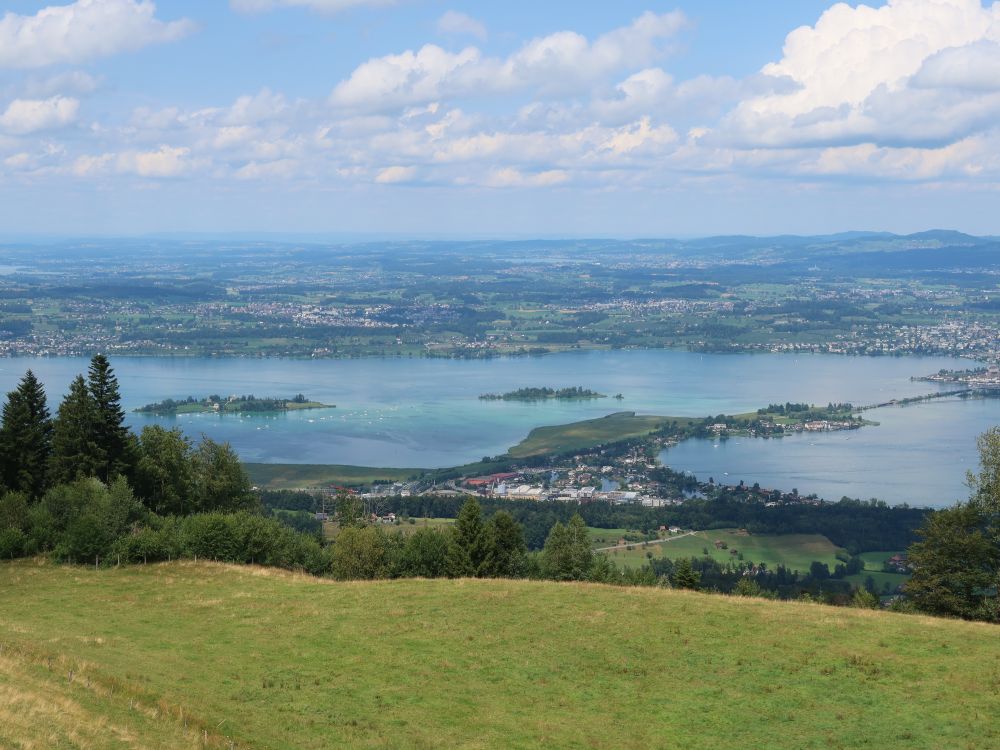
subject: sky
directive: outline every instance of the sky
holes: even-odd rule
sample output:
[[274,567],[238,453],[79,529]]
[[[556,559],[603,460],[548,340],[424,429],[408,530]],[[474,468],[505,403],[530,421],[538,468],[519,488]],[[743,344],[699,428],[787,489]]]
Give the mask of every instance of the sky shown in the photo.
[[903,232],[947,227],[979,234],[1000,234],[1000,0],[916,0],[839,4],[811,0],[635,2],[394,0],[79,0],[69,3],[0,0],[0,235],[261,234],[420,237],[679,237],[721,234],[812,234],[861,229]]

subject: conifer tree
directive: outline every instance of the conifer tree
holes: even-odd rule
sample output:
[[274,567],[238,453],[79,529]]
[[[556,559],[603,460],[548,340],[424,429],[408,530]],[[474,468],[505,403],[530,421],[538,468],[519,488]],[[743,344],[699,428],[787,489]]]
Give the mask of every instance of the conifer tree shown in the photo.
[[473,573],[478,574],[488,554],[488,542],[485,525],[482,518],[480,505],[475,498],[470,497],[463,505],[459,512],[454,527],[455,541],[466,553],[471,564]]
[[594,563],[594,559],[586,524],[577,512],[565,526],[557,522],[553,527],[545,543],[542,558],[543,571],[546,576],[558,580],[584,580],[588,578]]
[[467,550],[457,542],[453,535],[448,545],[446,554],[445,565],[445,574],[450,578],[459,578],[470,577],[475,574],[475,570]]
[[88,390],[95,406],[94,436],[95,442],[102,448],[103,458],[96,476],[106,483],[119,474],[125,475],[130,474],[134,462],[131,455],[132,442],[128,428],[124,425],[125,413],[121,406],[121,398],[117,379],[106,355],[97,354],[92,358],[88,372]]
[[83,377],[78,375],[71,384],[69,392],[60,405],[53,423],[52,440],[52,451],[49,463],[49,479],[52,484],[62,484],[85,478],[98,476],[100,469],[108,464],[101,445],[96,442],[97,409]]
[[674,573],[672,580],[673,585],[678,588],[697,590],[699,587],[701,576],[699,572],[694,570],[691,560],[687,558],[682,558],[675,563]]
[[29,369],[20,382],[16,390],[10,393],[3,408],[2,423],[0,427],[0,479],[8,489],[25,493],[34,500],[38,498],[45,492],[48,461],[51,453],[52,433],[53,426],[43,386]]
[[587,577],[593,564],[593,552],[586,524],[579,513],[575,513],[567,524],[566,528],[572,556],[574,575],[575,579],[583,579]]
[[478,572],[481,577],[517,578],[523,576],[527,567],[527,550],[522,527],[509,512],[501,511],[495,514],[485,526],[486,554]]
[[557,580],[573,580],[572,550],[567,529],[561,522],[556,522],[550,531],[545,542],[542,555],[542,570],[545,576]]

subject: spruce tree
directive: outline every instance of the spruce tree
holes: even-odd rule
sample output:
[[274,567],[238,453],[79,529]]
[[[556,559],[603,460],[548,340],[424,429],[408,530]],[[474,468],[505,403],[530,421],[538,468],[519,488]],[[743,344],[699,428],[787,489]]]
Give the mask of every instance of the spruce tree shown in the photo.
[[701,576],[699,572],[694,570],[691,560],[687,558],[682,558],[675,563],[674,573],[672,580],[673,585],[678,588],[698,590]]
[[485,525],[482,518],[481,507],[474,497],[470,497],[463,505],[458,514],[454,527],[455,541],[467,554],[475,574],[481,575],[480,569],[486,559],[488,552],[488,542]]
[[579,513],[575,513],[567,524],[567,534],[571,550],[574,578],[581,580],[587,577],[593,564],[594,556],[586,523]]
[[119,474],[125,475],[130,474],[134,462],[131,455],[131,444],[129,429],[124,425],[125,413],[121,406],[121,400],[118,382],[107,356],[99,354],[92,358],[88,372],[88,390],[95,406],[94,438],[104,454],[96,476],[106,483]]
[[46,490],[47,466],[51,451],[52,434],[53,426],[43,386],[29,369],[20,382],[16,390],[10,393],[3,408],[2,423],[0,427],[0,478],[5,486],[12,490],[26,493],[32,499],[38,499]]
[[543,571],[547,577],[557,580],[585,580],[589,576],[594,560],[586,524],[577,512],[565,526],[557,522],[550,531],[543,550],[542,561]]
[[545,542],[542,554],[542,570],[545,577],[557,580],[573,580],[572,547],[567,529],[563,524],[557,521],[551,529]]
[[527,567],[527,550],[522,527],[509,512],[501,511],[495,514],[486,525],[486,556],[478,571],[478,575],[485,577],[516,578],[522,577]]
[[71,384],[69,392],[60,405],[53,424],[51,457],[49,463],[49,477],[52,484],[64,484],[83,478],[99,476],[98,472],[108,463],[101,445],[96,440],[97,409],[83,377],[78,375]]

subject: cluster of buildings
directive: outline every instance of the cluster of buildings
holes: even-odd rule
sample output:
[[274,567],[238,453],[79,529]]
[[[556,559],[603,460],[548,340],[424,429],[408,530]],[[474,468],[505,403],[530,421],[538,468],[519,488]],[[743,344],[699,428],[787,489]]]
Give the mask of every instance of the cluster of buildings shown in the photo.
[[932,382],[961,384],[974,388],[985,388],[989,389],[1000,388],[1000,366],[994,364],[986,368],[960,372],[950,371],[943,371],[919,379]]
[[[463,479],[459,485],[466,490],[485,497],[512,500],[591,502],[608,502],[614,504],[638,504],[648,507],[662,507],[683,503],[683,497],[663,497],[650,487],[646,488],[641,487],[643,478],[633,475],[621,482],[606,479],[602,477],[617,471],[619,467],[605,466],[599,469],[578,465],[572,468],[551,469],[501,473]],[[626,487],[639,486],[640,490],[623,488],[623,483]]]
[[825,353],[855,355],[903,355],[912,354],[956,356],[992,360],[1000,359],[1000,330],[993,325],[962,319],[934,325],[916,326],[899,326],[888,324],[879,324],[860,327],[848,334],[838,334],[833,340],[824,342],[771,342],[739,345],[739,349],[777,353]]

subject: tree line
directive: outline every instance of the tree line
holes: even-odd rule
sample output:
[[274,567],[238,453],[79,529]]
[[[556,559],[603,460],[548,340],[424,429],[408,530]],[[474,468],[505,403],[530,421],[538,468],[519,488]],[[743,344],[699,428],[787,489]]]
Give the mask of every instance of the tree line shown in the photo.
[[[573,514],[580,514],[588,526],[605,529],[623,528],[635,530],[651,539],[661,526],[704,529],[744,528],[754,534],[814,533],[823,535],[853,555],[864,551],[905,549],[918,539],[917,532],[929,514],[927,509],[889,506],[882,502],[845,499],[835,503],[811,504],[789,504],[770,507],[754,498],[750,489],[718,488],[714,497],[689,499],[680,505],[652,508],[637,505],[567,501],[544,503],[483,497],[478,499],[485,513],[490,514],[503,510],[511,514],[523,527],[529,550],[541,550],[555,522],[567,523]],[[387,497],[379,501],[384,511],[411,517],[455,518],[465,500],[458,496]],[[266,507],[311,511],[319,510],[321,502],[319,496],[301,492],[283,491],[264,491],[261,496]],[[654,474],[671,472],[662,466]]]
[[550,530],[540,553],[529,553],[523,528],[508,511],[498,510],[487,518],[478,500],[472,496],[463,500],[454,523],[444,527],[423,527],[408,534],[386,530],[377,523],[369,523],[362,517],[360,505],[352,495],[344,494],[339,497],[337,514],[339,530],[332,548],[331,573],[337,578],[347,580],[411,577],[440,578],[525,578],[564,581],[587,581],[625,585],[671,585],[670,577],[655,574],[648,565],[638,570],[619,570],[604,555],[594,554],[586,523],[579,514],[573,514],[566,523],[556,522]]

